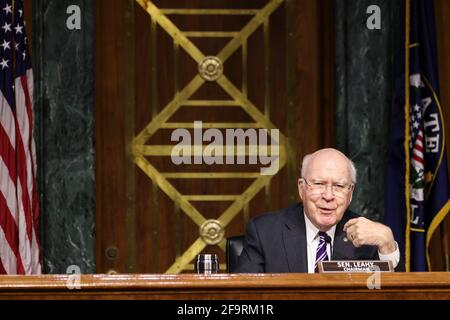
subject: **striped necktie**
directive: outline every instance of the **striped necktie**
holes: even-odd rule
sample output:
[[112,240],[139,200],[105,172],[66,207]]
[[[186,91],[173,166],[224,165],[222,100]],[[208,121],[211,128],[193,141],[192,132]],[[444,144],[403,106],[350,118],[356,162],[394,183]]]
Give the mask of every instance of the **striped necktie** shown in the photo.
[[322,261],[326,260],[325,261],[329,260],[327,252],[327,243],[325,239],[327,235],[325,232],[321,231],[318,232],[319,240],[319,244],[317,248],[316,254],[315,269],[315,273],[319,272],[318,271],[318,262]]

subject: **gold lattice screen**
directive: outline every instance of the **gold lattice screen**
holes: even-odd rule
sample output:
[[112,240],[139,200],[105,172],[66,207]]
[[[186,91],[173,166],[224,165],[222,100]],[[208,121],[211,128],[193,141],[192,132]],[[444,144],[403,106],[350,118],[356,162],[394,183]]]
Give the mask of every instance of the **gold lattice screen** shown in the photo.
[[[151,142],[158,130],[194,129],[194,122],[181,122],[173,119],[175,114],[182,108],[201,108],[201,112],[197,112],[195,119],[202,121],[203,115],[208,115],[211,109],[244,111],[250,120],[245,122],[225,122],[221,120],[220,111],[216,121],[203,121],[202,129],[215,128],[222,131],[227,128],[254,129],[267,129],[269,134],[277,128],[270,118],[270,92],[274,84],[270,82],[269,69],[261,65],[263,75],[267,71],[261,84],[264,89],[263,105],[256,105],[248,95],[247,89],[249,74],[246,63],[253,58],[248,56],[248,41],[256,30],[262,30],[265,51],[261,61],[267,64],[269,60],[268,39],[270,17],[285,0],[268,0],[259,8],[246,9],[164,8],[157,7],[152,1],[136,0],[150,17],[151,24],[147,27],[155,31],[155,25],[172,39],[176,53],[172,64],[179,67],[181,51],[197,64],[198,70],[183,86],[178,79],[171,100],[162,107],[139,133],[132,138],[131,150],[135,165],[139,167],[175,204],[177,208],[198,226],[198,234],[195,241],[177,257],[165,273],[178,273],[184,270],[192,270],[192,260],[208,245],[215,245],[224,250],[226,229],[230,222],[241,212],[248,215],[248,204],[259,192],[270,185],[273,175],[261,175],[260,170],[237,170],[231,165],[216,171],[212,167],[200,166],[191,171],[182,170],[162,171],[152,162],[152,157],[163,157],[170,162],[174,144],[155,144]],[[208,194],[208,190],[198,188],[197,193],[185,194],[173,181],[202,181],[213,179],[227,181],[244,178],[251,181],[242,193]],[[193,16],[230,17],[240,16],[243,22],[239,29],[228,30],[224,27],[219,30],[184,30],[182,20]],[[280,171],[293,156],[284,133],[280,131],[278,139],[279,145],[279,157],[276,161]],[[233,70],[227,70],[226,61],[238,51],[241,56],[241,80],[238,85],[229,79],[229,73]],[[196,202],[229,202],[223,211],[215,217],[208,217],[195,206]],[[215,54],[205,54],[196,43],[200,38],[222,44]],[[224,93],[217,98],[199,99],[203,86],[210,86],[215,83]],[[252,151],[247,147],[243,153],[248,156]],[[156,55],[158,50],[157,45],[154,49]]]

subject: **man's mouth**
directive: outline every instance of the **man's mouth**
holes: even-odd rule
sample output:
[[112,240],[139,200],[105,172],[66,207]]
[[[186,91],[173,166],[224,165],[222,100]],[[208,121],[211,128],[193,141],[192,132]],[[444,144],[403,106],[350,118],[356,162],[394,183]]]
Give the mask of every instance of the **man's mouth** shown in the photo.
[[320,210],[324,213],[331,213],[336,209],[334,208],[329,208],[319,207],[319,211]]

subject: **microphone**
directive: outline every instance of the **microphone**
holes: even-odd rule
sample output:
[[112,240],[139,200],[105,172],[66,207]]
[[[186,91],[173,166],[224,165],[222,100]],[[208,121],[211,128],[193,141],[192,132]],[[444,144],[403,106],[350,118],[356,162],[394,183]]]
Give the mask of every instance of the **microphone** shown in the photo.
[[329,244],[330,246],[330,254],[331,254],[329,259],[331,262],[333,254],[333,249],[331,237],[327,234],[325,232],[324,239],[327,245]]

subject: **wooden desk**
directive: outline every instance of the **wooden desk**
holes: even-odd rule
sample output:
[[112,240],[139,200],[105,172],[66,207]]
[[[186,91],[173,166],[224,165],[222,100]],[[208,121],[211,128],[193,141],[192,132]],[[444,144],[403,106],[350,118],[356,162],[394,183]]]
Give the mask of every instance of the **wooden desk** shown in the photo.
[[372,274],[363,274],[219,274],[208,276],[189,274],[172,275],[154,274],[80,275],[80,289],[69,289],[68,284],[73,286],[76,279],[66,275],[16,276],[0,276],[0,299],[186,299],[253,299],[257,300],[270,299],[275,300],[284,299],[322,299],[450,299],[450,273],[383,273],[380,278],[381,289],[368,290],[367,281]]

